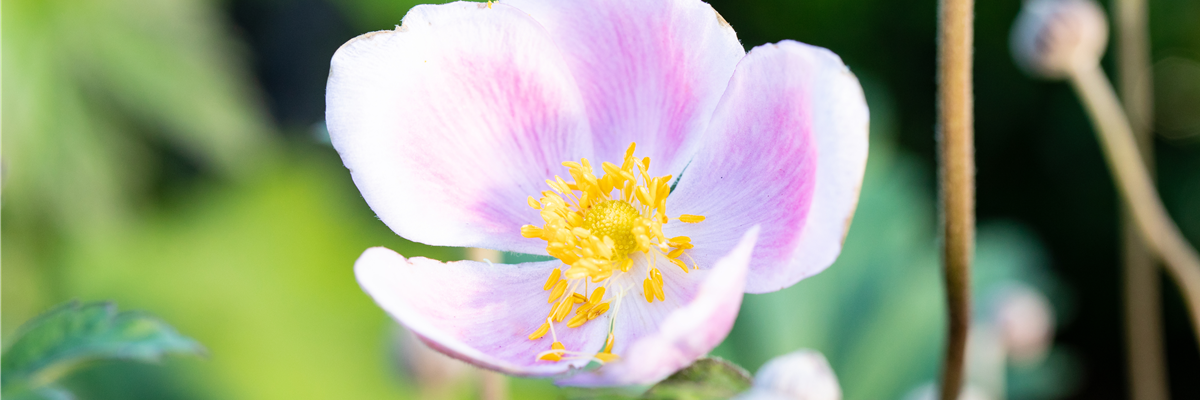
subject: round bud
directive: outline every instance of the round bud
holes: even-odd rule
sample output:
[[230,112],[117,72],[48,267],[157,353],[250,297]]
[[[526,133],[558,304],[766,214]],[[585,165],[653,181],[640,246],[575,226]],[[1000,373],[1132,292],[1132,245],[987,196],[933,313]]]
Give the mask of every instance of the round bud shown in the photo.
[[837,379],[827,360],[817,351],[804,349],[774,358],[761,367],[756,375],[752,389],[737,397],[738,400],[841,400],[842,394]]
[[1008,356],[1013,362],[1033,362],[1043,358],[1052,344],[1054,332],[1055,316],[1049,301],[1043,294],[1032,288],[1023,284],[1012,284],[999,289],[993,298],[993,319]]
[[[938,388],[932,383],[928,383],[917,388],[909,392],[904,398],[904,400],[939,400],[939,395]],[[957,399],[960,400],[991,400],[991,397],[984,391],[978,387],[965,382]]]
[[1106,46],[1108,31],[1107,21],[1103,10],[1093,0],[1026,0],[1011,32],[1010,46],[1017,64],[1031,74],[1052,79],[1067,78],[1075,68],[1088,68],[1097,66]]

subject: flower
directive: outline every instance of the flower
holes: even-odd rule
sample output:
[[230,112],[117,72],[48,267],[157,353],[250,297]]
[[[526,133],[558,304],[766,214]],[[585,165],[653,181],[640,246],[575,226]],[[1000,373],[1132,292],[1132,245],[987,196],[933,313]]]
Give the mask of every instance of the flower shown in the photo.
[[818,350],[802,349],[772,359],[762,366],[756,374],[752,388],[733,399],[735,400],[842,400],[842,392],[835,373],[824,356]]
[[[837,257],[857,201],[867,154],[867,108],[857,79],[831,51],[791,41],[763,45],[746,54],[731,27],[708,5],[696,0],[620,0],[586,1],[513,0],[496,3],[457,3],[413,8],[394,31],[373,32],[351,40],[335,53],[327,89],[327,123],[333,143],[368,204],[385,224],[405,239],[432,245],[476,247],[556,257],[550,261],[508,265],[467,261],[444,263],[423,258],[406,258],[386,248],[369,248],[354,265],[359,284],[382,308],[438,350],[481,367],[523,376],[560,376],[560,385],[619,385],[649,383],[664,378],[714,348],[731,329],[744,292],[758,293],[778,290],[825,269]],[[578,371],[593,361],[605,364],[593,370]]]

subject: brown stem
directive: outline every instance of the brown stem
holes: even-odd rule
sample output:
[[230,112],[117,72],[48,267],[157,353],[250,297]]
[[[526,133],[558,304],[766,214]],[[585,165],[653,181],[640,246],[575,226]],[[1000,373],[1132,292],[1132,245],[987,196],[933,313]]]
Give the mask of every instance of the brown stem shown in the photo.
[[1110,83],[1096,64],[1078,66],[1071,72],[1071,82],[1082,101],[1093,123],[1106,158],[1112,172],[1117,188],[1146,244],[1160,257],[1169,275],[1179,287],[1186,302],[1196,336],[1200,341],[1200,257],[1183,236],[1166,211],[1140,154],[1130,124],[1125,115]]
[[943,366],[940,398],[947,400],[956,399],[961,389],[966,345],[971,312],[970,271],[973,252],[975,223],[974,216],[974,195],[973,98],[972,90],[973,0],[939,0],[938,61],[938,107],[941,221],[945,280],[949,319],[948,341]]
[[[1126,339],[1131,400],[1164,400],[1168,398],[1163,342],[1161,296],[1158,271],[1153,255],[1139,232],[1131,211],[1123,206],[1121,214],[1124,248],[1124,276]],[[1125,111],[1148,172],[1153,176],[1153,103],[1151,83],[1147,9],[1146,0],[1114,0],[1113,6],[1116,31],[1116,55],[1120,94]]]

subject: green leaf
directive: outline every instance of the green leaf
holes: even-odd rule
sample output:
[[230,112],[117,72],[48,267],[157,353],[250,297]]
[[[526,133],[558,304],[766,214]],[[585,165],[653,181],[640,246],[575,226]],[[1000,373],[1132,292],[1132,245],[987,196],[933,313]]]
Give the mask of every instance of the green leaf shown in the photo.
[[12,345],[4,351],[0,367],[0,383],[5,389],[30,388],[39,393],[33,397],[44,397],[55,390],[45,387],[84,362],[104,359],[122,359],[155,362],[167,353],[203,355],[205,349],[197,342],[176,332],[170,325],[148,314],[137,312],[117,312],[115,305],[107,302],[81,305],[77,302],[70,302],[27,322],[18,332]]
[[643,397],[644,399],[665,400],[689,400],[728,399],[750,388],[752,379],[746,370],[726,360],[716,357],[706,357],[696,361],[690,366],[672,375],[663,381],[650,388]]
[[54,385],[41,387],[34,389],[25,386],[15,387],[11,385],[4,388],[2,397],[8,400],[74,400],[75,398],[70,392],[60,387]]

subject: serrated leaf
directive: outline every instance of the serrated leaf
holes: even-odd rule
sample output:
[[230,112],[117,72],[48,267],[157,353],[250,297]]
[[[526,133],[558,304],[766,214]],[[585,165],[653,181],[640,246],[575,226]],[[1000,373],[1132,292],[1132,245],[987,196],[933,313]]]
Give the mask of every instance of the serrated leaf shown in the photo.
[[706,357],[696,361],[690,366],[677,372],[654,386],[644,394],[643,399],[664,400],[691,400],[728,399],[750,388],[752,380],[748,372],[735,364],[717,357]]
[[166,354],[203,354],[204,348],[197,342],[180,334],[168,324],[146,313],[126,311],[118,313],[114,304],[105,302],[81,305],[77,302],[69,302],[26,323],[15,336],[15,341],[4,352],[0,367],[0,384],[6,389],[16,387],[42,388],[84,362],[105,359],[123,359],[150,362],[157,361]]

